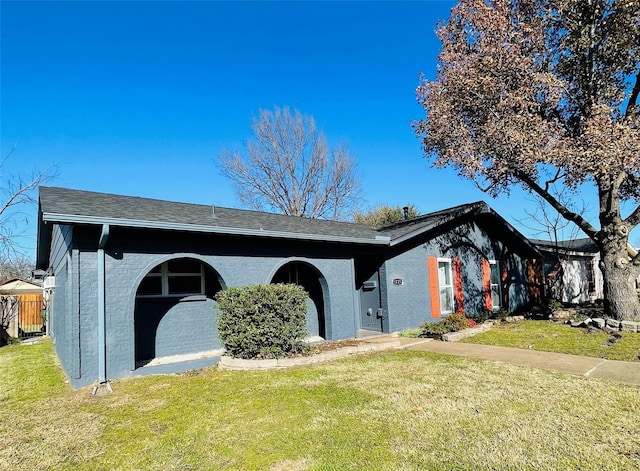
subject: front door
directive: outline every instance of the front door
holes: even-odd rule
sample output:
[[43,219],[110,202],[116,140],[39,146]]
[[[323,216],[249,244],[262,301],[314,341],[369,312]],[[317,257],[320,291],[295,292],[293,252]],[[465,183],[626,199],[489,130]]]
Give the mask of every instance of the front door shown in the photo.
[[360,289],[361,321],[361,329],[383,332],[383,320],[384,316],[381,307],[379,271],[375,271],[369,279],[364,282]]

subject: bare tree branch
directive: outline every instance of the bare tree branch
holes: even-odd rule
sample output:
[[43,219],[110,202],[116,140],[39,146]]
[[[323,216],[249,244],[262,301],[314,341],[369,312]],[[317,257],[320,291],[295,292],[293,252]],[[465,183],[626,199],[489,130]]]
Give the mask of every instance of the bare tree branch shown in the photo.
[[254,138],[247,143],[243,152],[233,153],[224,149],[220,157],[220,172],[233,182],[240,201],[245,205],[258,210],[274,209],[285,214],[315,218],[341,219],[346,217],[358,201],[359,187],[355,162],[343,145],[331,150],[323,133],[318,130],[313,117],[303,115],[297,110],[291,111],[286,107],[282,109],[276,107],[273,111],[259,110],[258,118],[254,118],[252,129]]
[[629,117],[633,111],[636,105],[638,97],[640,93],[640,70],[638,72],[635,79],[635,83],[630,95],[625,112],[625,118]]
[[[56,177],[57,169],[53,164],[42,171],[33,172],[28,178],[17,175],[9,175],[4,177],[0,191],[2,198],[0,202],[0,255],[8,259],[20,258],[24,255],[18,241],[25,231],[15,232],[14,227],[22,226],[29,221],[25,219],[19,224],[18,219],[22,214],[21,208],[26,205],[36,205],[36,188]],[[15,150],[16,146],[11,149],[0,161],[0,171],[7,160]]]
[[581,215],[572,211],[554,197],[554,195],[542,188],[538,183],[523,172],[517,172],[520,179],[527,184],[528,187],[541,197],[566,219],[574,223],[589,236],[592,240],[596,241],[599,231],[593,226]]

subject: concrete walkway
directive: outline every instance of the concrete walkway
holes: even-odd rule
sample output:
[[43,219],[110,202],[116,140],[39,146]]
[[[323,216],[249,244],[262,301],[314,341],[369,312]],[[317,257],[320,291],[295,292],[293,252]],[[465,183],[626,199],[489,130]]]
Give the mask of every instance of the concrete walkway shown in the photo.
[[[394,337],[396,340],[400,340],[401,348],[418,351],[426,351],[509,363],[517,365],[544,369],[591,378],[607,380],[630,385],[640,386],[640,363],[610,360],[598,358],[504,347],[453,342],[446,342],[428,339]],[[379,337],[370,341],[382,342],[384,337]],[[385,336],[388,342],[390,336]]]

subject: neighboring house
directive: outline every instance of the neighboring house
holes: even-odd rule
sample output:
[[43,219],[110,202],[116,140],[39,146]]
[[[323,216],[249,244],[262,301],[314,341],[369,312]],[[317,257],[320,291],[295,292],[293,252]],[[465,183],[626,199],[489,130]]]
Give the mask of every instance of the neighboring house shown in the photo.
[[[377,229],[356,224],[49,187],[40,187],[37,267],[48,272],[45,285],[53,289],[49,301],[49,330],[62,365],[74,388],[132,375],[182,371],[216,363],[222,347],[216,330],[215,294],[225,287],[282,282],[300,284],[309,294],[307,318],[310,334],[332,341],[379,332],[393,332],[435,320],[456,311],[471,314],[501,308],[513,311],[541,298],[540,254],[523,236],[482,201],[406,220]],[[202,358],[186,362],[191,354]]]
[[603,278],[599,267],[600,253],[595,243],[590,238],[581,238],[555,242],[535,239],[530,240],[543,255],[544,272],[549,294],[561,302],[577,304],[603,298]]
[[[554,242],[545,240],[534,239],[530,240],[538,249],[543,257],[544,271],[549,294],[560,301],[565,303],[578,304],[586,302],[591,302],[604,298],[603,276],[599,266],[600,258],[600,252],[596,244],[588,237]],[[629,257],[633,257],[637,252],[632,247],[628,246]],[[636,282],[636,289],[640,288],[640,278]]]
[[6,281],[0,284],[0,328],[3,328],[10,337],[16,338],[39,334],[43,333],[44,321],[42,316],[43,300],[43,293],[42,286],[36,282],[14,278]]

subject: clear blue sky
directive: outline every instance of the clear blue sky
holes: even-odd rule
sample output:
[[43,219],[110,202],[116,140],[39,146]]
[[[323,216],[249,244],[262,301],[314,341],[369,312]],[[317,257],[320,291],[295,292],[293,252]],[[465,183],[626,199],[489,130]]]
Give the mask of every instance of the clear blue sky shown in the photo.
[[[314,116],[331,142],[346,141],[359,166],[365,203],[414,204],[424,213],[483,198],[509,221],[524,216],[522,191],[493,201],[468,181],[460,180],[452,170],[431,169],[409,124],[425,114],[414,98],[419,73],[434,77],[439,44],[434,32],[437,21],[446,19],[454,1],[374,2],[94,2],[1,2],[1,148],[3,156],[16,147],[3,169],[3,180],[10,174],[24,174],[54,164],[58,166],[58,177],[49,184],[71,188],[232,207],[238,206],[230,183],[217,172],[216,161],[222,147],[237,149],[250,137],[251,117],[261,108],[290,106]],[[31,252],[35,244],[35,228],[23,243]],[[35,210],[29,219],[35,224]]]

